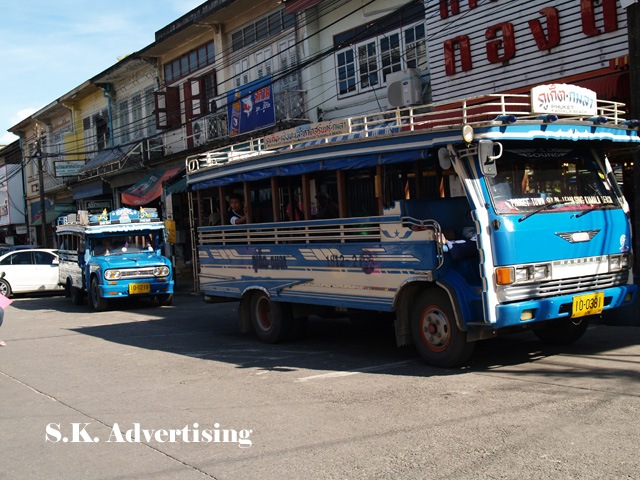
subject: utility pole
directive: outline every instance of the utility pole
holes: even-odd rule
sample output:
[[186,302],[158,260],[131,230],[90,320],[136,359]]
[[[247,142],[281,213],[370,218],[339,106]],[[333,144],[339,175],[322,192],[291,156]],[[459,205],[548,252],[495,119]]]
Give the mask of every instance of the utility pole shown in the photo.
[[41,147],[41,132],[39,127],[36,127],[36,135],[37,135],[35,156],[37,161],[37,167],[38,171],[40,204],[41,226],[42,241],[40,246],[46,247],[46,226],[47,228],[46,219],[46,210],[44,188],[43,166],[42,161],[43,153]]
[[[640,83],[640,4],[636,0],[627,5],[627,23],[629,43],[630,100],[630,118],[636,119],[640,119],[640,92],[637,87]],[[640,163],[640,152],[636,150],[633,155],[633,171],[634,193],[632,201],[634,206],[632,222],[635,258],[635,270],[636,274],[640,273]]]

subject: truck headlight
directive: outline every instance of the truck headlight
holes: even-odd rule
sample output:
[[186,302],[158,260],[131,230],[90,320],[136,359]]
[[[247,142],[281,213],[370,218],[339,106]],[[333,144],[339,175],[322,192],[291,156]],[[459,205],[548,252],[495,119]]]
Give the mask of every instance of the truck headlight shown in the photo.
[[154,267],[154,276],[159,277],[165,277],[169,275],[170,271],[169,267],[165,266],[156,266],[158,267]]
[[630,258],[630,254],[620,254],[616,255],[611,255],[609,258],[609,271],[612,272],[618,271],[629,268],[631,264]]
[[110,280],[116,280],[120,278],[121,276],[121,271],[119,270],[106,270],[104,274],[105,279]]

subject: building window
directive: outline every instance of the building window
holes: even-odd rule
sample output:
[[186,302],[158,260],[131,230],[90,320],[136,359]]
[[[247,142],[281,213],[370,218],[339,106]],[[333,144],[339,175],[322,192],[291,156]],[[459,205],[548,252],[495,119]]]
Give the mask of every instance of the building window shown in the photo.
[[425,1],[415,0],[408,3],[386,16],[334,35],[335,59],[337,71],[338,94],[343,96],[356,94],[386,85],[386,76],[390,73],[412,68],[426,70],[427,64],[425,21]]
[[386,85],[386,78],[388,74],[410,68],[426,69],[427,62],[426,53],[426,42],[424,20],[416,24],[386,32],[359,42],[354,43],[338,51],[335,57],[336,61],[338,89],[339,95],[349,95],[363,92]]
[[234,52],[262,41],[266,39],[277,35],[294,26],[295,18],[295,14],[287,14],[283,9],[259,19],[254,22],[248,24],[231,34],[231,39],[232,49]]
[[214,42],[212,41],[199,47],[164,65],[164,70],[165,82],[168,84],[185,77],[200,69],[213,64],[215,60]]

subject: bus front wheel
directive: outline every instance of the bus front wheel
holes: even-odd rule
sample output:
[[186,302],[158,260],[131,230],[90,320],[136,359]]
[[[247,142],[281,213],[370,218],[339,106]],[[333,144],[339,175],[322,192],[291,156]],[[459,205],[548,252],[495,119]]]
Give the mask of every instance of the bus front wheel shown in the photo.
[[251,298],[251,314],[253,327],[258,337],[263,341],[267,343],[277,343],[281,342],[287,338],[291,330],[292,320],[291,306],[289,304],[272,301],[264,292],[255,292]]
[[97,277],[93,277],[91,281],[90,290],[90,302],[92,307],[94,311],[102,311],[106,310],[107,306],[107,300],[101,296]]
[[588,325],[588,318],[576,319],[569,319],[565,318],[548,321],[533,329],[534,334],[545,343],[555,345],[568,345],[575,342],[583,336],[587,329]]
[[423,292],[416,297],[411,313],[411,330],[414,343],[422,358],[428,363],[434,366],[448,368],[462,365],[468,360],[474,349],[475,343],[467,342],[466,333],[458,328],[451,303],[445,291],[432,289]]

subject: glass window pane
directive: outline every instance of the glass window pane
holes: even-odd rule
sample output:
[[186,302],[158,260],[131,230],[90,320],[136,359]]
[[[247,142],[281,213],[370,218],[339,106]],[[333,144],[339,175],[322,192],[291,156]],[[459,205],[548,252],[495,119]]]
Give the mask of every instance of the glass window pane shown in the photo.
[[205,46],[198,48],[198,55],[197,53],[198,59],[198,68],[202,68],[206,66],[207,64],[207,59],[206,48]]
[[197,52],[193,51],[189,53],[189,72],[193,72],[197,70],[198,69]]

